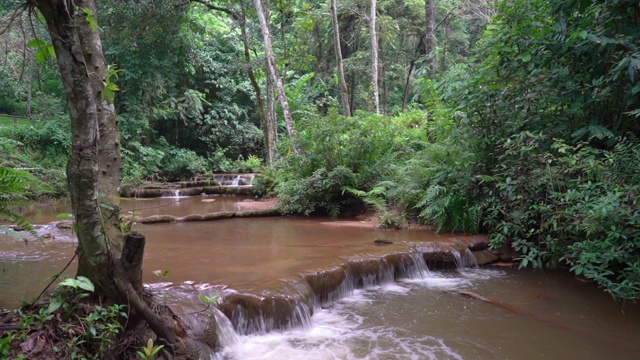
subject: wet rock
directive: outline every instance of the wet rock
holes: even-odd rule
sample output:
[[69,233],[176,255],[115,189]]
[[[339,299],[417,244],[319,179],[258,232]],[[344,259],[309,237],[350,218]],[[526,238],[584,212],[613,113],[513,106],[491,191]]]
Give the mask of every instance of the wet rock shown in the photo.
[[177,218],[173,216],[167,215],[152,215],[147,217],[143,217],[137,220],[138,223],[148,224],[153,223],[160,223],[173,222],[177,220]]
[[276,287],[260,294],[251,294],[235,293],[225,296],[218,307],[230,320],[239,334],[249,334],[259,332],[266,332],[276,329],[287,329],[308,323],[313,310],[313,292],[307,286],[307,291],[301,291],[298,287],[283,283],[277,283]]
[[374,244],[379,245],[388,245],[393,244],[393,241],[386,239],[376,239],[375,241],[374,239]]
[[339,294],[341,285],[344,284],[346,277],[345,269],[341,267],[337,267],[332,269],[313,272],[303,274],[303,278],[307,281],[315,294],[315,296],[320,304],[336,300],[343,294]]
[[211,213],[205,214],[202,216],[202,220],[207,221],[213,220],[224,219],[234,217],[235,214],[232,212],[218,212],[216,213]]
[[210,186],[202,188],[202,192],[208,195],[215,194],[225,194],[246,195],[253,195],[253,188],[250,186]]
[[485,250],[481,250],[483,251],[474,251],[472,252],[475,257],[477,264],[480,266],[492,263],[498,261],[499,257],[495,255],[489,251]]
[[506,245],[491,251],[494,255],[498,256],[500,262],[504,262],[507,263],[512,262],[517,258],[521,255],[520,254],[507,245]]
[[57,222],[55,226],[59,229],[69,229],[73,228],[73,221],[69,220],[65,220],[67,221],[63,221]]
[[473,244],[470,244],[469,249],[472,251],[478,251],[485,250],[489,248],[490,240],[489,238],[485,236],[477,235],[478,236],[473,236],[471,240]]
[[456,262],[454,254],[450,251],[429,251],[423,253],[423,257],[429,268],[431,269],[456,268]]
[[55,239],[55,236],[52,234],[50,233],[46,233],[41,236],[44,239]]
[[197,214],[192,214],[184,217],[179,218],[176,220],[182,222],[195,221],[202,221],[203,219],[203,215]]

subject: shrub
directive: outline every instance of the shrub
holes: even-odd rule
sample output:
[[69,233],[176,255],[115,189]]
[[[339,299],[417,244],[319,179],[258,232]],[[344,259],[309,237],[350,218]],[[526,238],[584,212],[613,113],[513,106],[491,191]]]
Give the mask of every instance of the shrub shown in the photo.
[[[333,108],[325,118],[309,117],[298,122],[299,140],[304,154],[287,153],[278,167],[279,174],[276,178],[279,182],[276,191],[281,200],[283,211],[308,215],[312,213],[326,213],[336,216],[350,207],[363,208],[364,202],[352,193],[344,191],[344,186],[366,192],[370,190],[390,172],[394,162],[402,161],[415,151],[413,146],[425,115],[418,111],[391,118],[367,113],[359,113],[352,117],[343,117]],[[280,144],[286,149],[288,141]]]
[[[573,272],[596,282],[617,299],[631,299],[640,297],[640,207],[637,199],[640,195],[640,143],[633,137],[622,139],[611,151],[594,148],[585,143],[571,145],[557,139],[551,140],[540,134],[524,132],[511,137],[498,146],[500,152],[499,165],[492,176],[485,177],[486,184],[483,195],[484,227],[491,234],[493,248],[510,242],[514,249],[522,253],[521,266],[554,267],[561,263],[569,264]],[[550,142],[551,146],[547,151],[544,145]]]
[[165,155],[160,163],[160,168],[161,170],[159,176],[168,181],[177,181],[190,179],[197,174],[205,172],[207,166],[207,162],[193,151],[181,148],[175,148],[171,147],[164,151]]

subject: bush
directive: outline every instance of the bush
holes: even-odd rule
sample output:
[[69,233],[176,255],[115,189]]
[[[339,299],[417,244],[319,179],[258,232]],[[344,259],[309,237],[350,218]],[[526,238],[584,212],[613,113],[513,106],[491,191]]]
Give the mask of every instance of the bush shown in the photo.
[[174,181],[187,180],[199,173],[205,172],[207,168],[207,164],[206,160],[200,157],[194,152],[190,150],[170,147],[164,151],[165,155],[160,163],[160,171],[159,176],[168,181]]
[[122,176],[124,181],[132,183],[137,183],[147,179],[156,179],[161,176],[160,163],[165,155],[162,151],[143,145],[136,141],[132,141],[122,147]]
[[[493,248],[510,242],[514,249],[522,253],[521,266],[554,267],[561,263],[567,263],[574,273],[595,281],[618,300],[640,298],[640,208],[638,200],[640,192],[640,144],[634,136],[622,140],[611,150],[601,150],[582,143],[571,145],[556,139],[551,140],[542,135],[525,132],[512,136],[497,147],[502,153],[498,160],[500,164],[493,175],[485,178],[486,184],[483,195],[484,227],[491,234]],[[547,152],[544,145],[550,142],[551,146]]]
[[[338,114],[336,109],[332,109],[326,118],[311,117],[298,122],[299,141],[304,153],[299,155],[292,153],[287,154],[278,167],[279,174],[277,178],[279,183],[275,188],[285,212],[305,214],[320,213],[335,216],[350,208],[363,209],[364,202],[351,192],[345,191],[345,187],[356,189],[366,192],[371,190],[376,183],[384,179],[390,172],[394,162],[401,162],[415,151],[413,146],[425,115],[418,111],[392,118],[373,114],[359,113],[352,117],[345,117]],[[284,140],[280,145],[286,149],[290,144]]]

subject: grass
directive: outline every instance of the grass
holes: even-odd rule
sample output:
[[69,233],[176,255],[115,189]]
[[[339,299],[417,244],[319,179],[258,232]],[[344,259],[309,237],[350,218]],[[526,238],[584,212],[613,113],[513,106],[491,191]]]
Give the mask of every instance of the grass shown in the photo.
[[20,126],[24,126],[33,125],[35,121],[33,119],[23,118],[16,118],[15,121],[15,125],[14,123],[14,119],[13,117],[5,116],[1,116],[0,114],[0,127]]

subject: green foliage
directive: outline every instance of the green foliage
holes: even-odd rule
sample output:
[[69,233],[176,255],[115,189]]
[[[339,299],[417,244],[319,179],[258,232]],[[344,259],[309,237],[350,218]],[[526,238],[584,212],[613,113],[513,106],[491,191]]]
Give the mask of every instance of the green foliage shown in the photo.
[[[114,79],[118,79],[120,73],[125,71],[117,68],[117,65],[113,64],[109,64],[107,67],[107,74],[101,96],[103,100],[107,99],[111,103],[113,103],[115,96],[115,92],[120,90],[119,85],[115,84]],[[87,18],[91,23],[92,28],[93,30],[94,24],[97,29],[97,24],[94,19],[92,23],[90,19],[94,18],[92,14],[87,13]]]
[[403,215],[396,214],[390,209],[385,197],[388,190],[381,183],[379,185],[367,192],[366,192],[349,187],[344,187],[343,190],[361,198],[364,202],[366,204],[374,208],[381,227],[387,229],[400,229],[405,219]]
[[19,91],[17,85],[9,73],[8,69],[0,66],[0,114],[21,115],[23,114],[16,114],[19,108],[18,101],[18,95]]
[[246,173],[250,173],[258,171],[262,165],[262,160],[256,156],[250,154],[247,159],[238,158],[235,163],[236,168],[236,172]]
[[[26,203],[26,199],[24,195],[32,187],[39,183],[36,177],[26,172],[2,166],[0,166],[0,220],[14,223],[18,226],[27,230],[33,235],[39,237],[28,221],[14,210],[17,207]],[[7,227],[0,224],[0,231],[10,235],[16,235]]]
[[207,164],[206,160],[200,157],[193,151],[181,148],[169,148],[164,151],[166,155],[165,155],[160,163],[160,167],[162,171],[160,174],[161,178],[170,181],[186,180],[192,178],[194,175],[205,172],[207,168]]
[[154,345],[153,340],[149,339],[145,347],[143,347],[142,351],[137,351],[138,356],[142,359],[145,360],[154,360],[159,352],[164,348],[164,345]]
[[0,341],[0,354],[21,358],[19,343],[38,338],[43,330],[49,332],[55,337],[56,342],[50,350],[50,354],[58,358],[79,359],[100,359],[113,345],[124,329],[120,322],[128,317],[124,305],[113,305],[106,307],[88,304],[83,301],[93,292],[94,287],[89,279],[82,277],[68,278],[59,283],[55,292],[50,296],[48,307],[18,310],[20,329],[7,333]]
[[308,215],[314,213],[324,213],[335,217],[348,208],[362,208],[364,202],[352,193],[342,190],[347,187],[367,192],[390,171],[391,162],[399,157],[403,157],[412,152],[411,146],[415,129],[405,126],[421,116],[419,112],[392,118],[363,113],[350,117],[339,116],[333,108],[327,117],[321,118],[312,117],[298,122],[299,140],[304,150],[304,155],[288,154],[280,166],[276,189],[283,211]]
[[29,150],[33,154],[34,160],[38,161],[42,167],[47,168],[60,169],[65,165],[68,152],[70,148],[70,127],[68,118],[63,116],[57,116],[49,120],[34,120],[31,126],[25,127],[13,127],[1,129],[0,135],[3,135],[19,142],[24,146],[23,150]]
[[166,154],[162,151],[143,145],[139,142],[133,141],[128,143],[121,149],[122,161],[122,171],[123,181],[133,183],[137,183],[147,179],[157,179],[161,177],[160,163]]
[[514,249],[522,253],[521,266],[554,267],[563,262],[568,263],[576,274],[595,281],[617,299],[632,299],[640,296],[640,243],[639,204],[637,199],[640,194],[640,145],[635,137],[623,139],[611,150],[600,150],[583,143],[572,145],[554,139],[548,151],[543,150],[549,139],[542,135],[525,132],[507,139],[500,147],[503,154],[499,159],[499,165],[493,176],[485,178],[484,199],[484,226],[491,233],[494,247],[511,242]]

